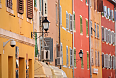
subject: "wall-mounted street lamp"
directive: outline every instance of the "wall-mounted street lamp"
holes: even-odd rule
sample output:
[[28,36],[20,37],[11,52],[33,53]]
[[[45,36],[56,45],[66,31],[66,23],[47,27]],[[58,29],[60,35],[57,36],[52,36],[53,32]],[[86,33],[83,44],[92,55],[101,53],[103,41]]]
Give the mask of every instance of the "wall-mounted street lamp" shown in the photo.
[[82,59],[80,58],[83,58],[83,52],[84,51],[80,50],[79,55],[80,59],[73,59],[78,61],[75,62],[77,62]]
[[[50,22],[47,20],[47,17],[43,17],[46,18],[42,21],[42,32],[31,32],[31,38],[33,38],[33,35],[35,38],[34,34],[35,36],[35,33],[42,33],[42,37],[43,37],[43,33],[48,33],[50,32],[47,32],[48,31]],[[45,32],[43,32],[44,29],[45,31]]]

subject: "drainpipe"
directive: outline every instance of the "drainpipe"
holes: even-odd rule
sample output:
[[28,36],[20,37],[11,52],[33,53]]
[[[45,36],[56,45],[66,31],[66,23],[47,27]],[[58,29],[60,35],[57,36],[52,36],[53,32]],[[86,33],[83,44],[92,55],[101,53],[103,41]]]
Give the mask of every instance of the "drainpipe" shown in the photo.
[[[60,42],[60,19],[61,21],[60,16],[60,0],[58,1],[59,7],[59,44],[61,47]],[[60,68],[61,70],[61,66],[60,64]]]
[[89,1],[88,6],[89,4],[88,8],[89,14],[89,47],[90,59],[90,78],[92,78],[91,65],[91,27],[90,23],[91,19],[90,16],[91,18],[90,9],[91,11],[90,6],[90,0],[87,1]]
[[[73,40],[72,38],[73,42],[72,40],[73,44],[73,78],[74,78],[74,29],[73,32]],[[73,13],[73,7],[74,3],[73,5],[73,0],[72,1],[72,15]],[[74,28],[74,24],[73,26],[72,30]],[[73,16],[74,16],[74,15],[73,14]],[[74,19],[73,20],[74,22]]]

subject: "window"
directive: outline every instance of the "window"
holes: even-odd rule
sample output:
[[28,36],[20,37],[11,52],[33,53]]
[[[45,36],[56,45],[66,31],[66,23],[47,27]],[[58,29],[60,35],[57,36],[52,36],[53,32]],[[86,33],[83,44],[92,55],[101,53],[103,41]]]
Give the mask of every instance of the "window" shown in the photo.
[[60,5],[60,25],[62,25],[62,7]]
[[112,70],[112,56],[110,56],[110,67]]
[[13,0],[7,0],[7,7],[11,9],[12,9],[12,4],[13,6],[12,1]]
[[108,62],[107,60],[108,64],[108,67],[106,68],[110,68],[110,53],[108,56]]
[[24,12],[24,1],[22,0],[17,0],[18,6],[17,4],[18,9],[18,13],[23,14]]
[[102,41],[104,41],[104,27],[102,27]]
[[86,4],[88,4],[88,0],[86,0]]
[[98,50],[98,65],[99,67],[100,65],[100,56],[99,55],[100,55]]
[[108,19],[112,20],[112,10],[110,10],[110,18]]
[[107,28],[104,28],[104,41],[106,41],[106,32]]
[[86,18],[86,36],[88,36],[88,20]]
[[92,30],[92,21],[90,21],[91,31],[91,35],[93,35]]
[[29,78],[29,65],[28,58],[28,54],[26,54],[26,78]]
[[41,11],[41,0],[39,0],[39,11]]
[[37,0],[34,0],[34,7],[37,7]]
[[69,29],[69,15],[67,11],[66,12],[66,29]]
[[13,56],[8,56],[8,78],[13,78]]
[[94,65],[94,53],[92,48],[91,51],[91,65]]
[[113,62],[112,60],[113,64],[112,62],[113,66],[113,69],[115,69],[115,58],[113,54],[112,58]]
[[74,65],[73,64],[73,59],[72,61],[73,57],[72,49],[70,47],[70,66]]
[[107,17],[107,6],[104,6],[104,16]]
[[99,25],[97,23],[97,38],[99,38]]
[[97,61],[97,51],[95,51],[95,63],[96,67],[98,62]]
[[95,38],[96,36],[96,22],[95,24]]
[[110,19],[110,8],[108,8],[108,19]]
[[74,67],[76,67],[76,49],[74,47]]
[[115,42],[115,35],[113,31],[112,33],[112,43],[114,46]]
[[104,66],[104,54],[102,54],[102,69]]
[[112,9],[112,21],[114,21],[114,13]]
[[97,4],[96,0],[94,0],[94,10],[96,10],[96,2]]
[[80,16],[80,33],[83,33],[82,21],[82,16]]
[[68,66],[68,46],[66,46],[66,60],[67,58],[66,62],[67,64],[66,65]]
[[47,17],[48,11],[47,7],[48,9],[47,5],[48,7],[47,2],[47,0],[42,0],[42,5],[43,3],[42,8],[42,10],[44,17]]
[[97,11],[99,12],[103,12],[103,0],[97,0]]
[[63,49],[62,42],[60,46],[61,48],[60,47],[61,51],[62,63],[63,65]]
[[89,69],[89,52],[87,52],[87,69]]
[[33,0],[27,0],[27,18],[32,19],[33,17]]
[[76,30],[75,23],[75,12],[73,10],[74,20],[74,30]]
[[70,31],[72,31],[72,24],[73,18],[72,20],[73,17],[70,13]]
[[111,45],[111,31],[109,29],[109,42]]

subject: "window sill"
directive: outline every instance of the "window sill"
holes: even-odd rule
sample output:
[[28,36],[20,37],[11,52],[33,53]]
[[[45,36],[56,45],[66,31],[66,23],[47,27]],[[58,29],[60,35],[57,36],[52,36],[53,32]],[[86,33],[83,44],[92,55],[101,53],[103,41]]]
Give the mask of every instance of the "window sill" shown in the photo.
[[12,14],[14,14],[14,11],[11,9],[7,7],[6,10],[8,12]]
[[39,10],[35,7],[34,6],[34,10],[38,11]]
[[17,16],[18,17],[21,19],[23,19],[23,15],[18,13]]
[[83,0],[80,1],[83,2]]
[[83,33],[80,33],[80,35],[83,35]]
[[86,35],[87,38],[90,38],[88,37],[90,36]]
[[75,70],[77,67],[74,67]]
[[27,22],[28,22],[32,24],[32,19],[27,18]]
[[88,6],[87,2],[86,5],[87,6]]
[[2,4],[0,2],[0,10],[2,8]]
[[104,17],[103,14],[102,17]]
[[83,69],[85,68],[80,68]]

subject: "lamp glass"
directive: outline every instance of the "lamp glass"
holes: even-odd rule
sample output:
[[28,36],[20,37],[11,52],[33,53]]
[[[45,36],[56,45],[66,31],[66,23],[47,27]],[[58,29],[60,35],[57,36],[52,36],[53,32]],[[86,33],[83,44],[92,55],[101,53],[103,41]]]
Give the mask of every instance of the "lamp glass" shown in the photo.
[[79,53],[79,57],[82,58],[83,57],[83,53]]
[[44,29],[44,30],[49,28],[49,23],[47,22],[45,23],[43,23]]

